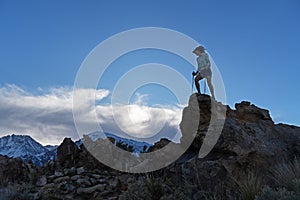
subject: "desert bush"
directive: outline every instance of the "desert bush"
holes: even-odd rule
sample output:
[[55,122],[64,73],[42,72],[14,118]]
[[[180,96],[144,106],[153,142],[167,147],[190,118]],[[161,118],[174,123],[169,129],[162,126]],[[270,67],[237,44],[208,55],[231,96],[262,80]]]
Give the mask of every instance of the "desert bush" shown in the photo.
[[151,196],[152,200],[159,200],[165,193],[163,183],[162,185],[162,180],[158,178],[150,177],[152,176],[147,176],[147,181],[146,185],[147,189],[149,192]]
[[[279,164],[272,170],[273,178],[279,187],[284,187],[291,191],[295,189],[295,180],[300,180],[300,163],[298,159],[296,157],[293,161],[287,162],[286,162]],[[298,185],[300,184],[298,181]]]
[[120,195],[120,200],[129,200],[127,199],[134,200],[158,200],[162,198],[165,194],[166,193],[165,188],[164,179],[160,177],[156,177],[152,174],[146,174],[142,179],[142,177],[134,182],[130,184],[128,190],[124,192]]
[[299,200],[300,196],[297,196],[294,192],[290,191],[289,191],[285,188],[279,188],[276,190],[269,187],[267,187],[263,189],[260,195],[255,198],[255,200]]
[[257,174],[251,171],[249,171],[245,180],[241,181],[238,182],[239,187],[240,197],[243,200],[254,200],[257,195],[261,192],[262,188],[263,185],[262,180]]
[[8,185],[7,187],[3,188],[0,189],[0,200],[28,200],[32,199],[32,196],[30,196],[30,192],[29,188],[15,184],[16,185]]
[[296,192],[294,193],[300,196],[300,179],[294,179],[292,182],[292,191]]
[[299,160],[296,158],[292,161],[286,162],[276,165],[272,171],[272,177],[275,183],[277,188],[273,188],[267,187],[263,189],[261,194],[257,196],[256,200],[267,200],[271,199],[282,200],[299,200],[300,198],[300,164]]
[[120,195],[119,198],[121,200],[151,200],[151,196],[147,189],[145,181],[139,180],[135,182],[131,184],[130,183],[128,190],[127,190]]

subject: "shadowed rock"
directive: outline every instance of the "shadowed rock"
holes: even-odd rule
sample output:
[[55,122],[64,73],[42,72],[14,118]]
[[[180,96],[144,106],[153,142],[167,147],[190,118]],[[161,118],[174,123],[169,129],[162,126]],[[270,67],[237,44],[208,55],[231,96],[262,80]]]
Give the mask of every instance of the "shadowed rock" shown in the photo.
[[57,160],[62,166],[66,167],[70,167],[74,166],[79,156],[79,150],[76,144],[69,138],[65,138],[62,143],[57,149]]

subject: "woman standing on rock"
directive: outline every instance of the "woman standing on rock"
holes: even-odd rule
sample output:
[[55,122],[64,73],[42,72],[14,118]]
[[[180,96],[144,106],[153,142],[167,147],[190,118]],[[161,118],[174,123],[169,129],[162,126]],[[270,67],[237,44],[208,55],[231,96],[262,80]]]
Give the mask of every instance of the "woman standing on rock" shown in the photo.
[[199,81],[204,78],[206,78],[211,94],[213,99],[215,99],[214,92],[214,88],[212,84],[211,79],[212,75],[211,66],[208,54],[205,52],[205,48],[202,46],[197,46],[193,51],[193,53],[197,56],[198,71],[192,73],[193,76],[197,76],[195,78],[195,82],[196,88],[199,94],[201,94]]

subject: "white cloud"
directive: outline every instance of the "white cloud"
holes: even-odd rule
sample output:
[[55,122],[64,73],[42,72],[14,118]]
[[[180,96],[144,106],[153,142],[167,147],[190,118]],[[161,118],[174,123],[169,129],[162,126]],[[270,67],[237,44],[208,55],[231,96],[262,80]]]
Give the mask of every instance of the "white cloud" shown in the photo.
[[[17,134],[28,134],[43,144],[58,144],[62,141],[64,137],[70,137],[75,140],[80,137],[76,131],[73,118],[73,92],[71,87],[62,87],[47,89],[47,90],[40,88],[36,91],[40,94],[33,94],[15,85],[6,85],[0,88],[0,136],[14,133]],[[178,129],[178,125],[181,119],[182,107],[152,107],[146,106],[147,95],[142,94],[138,94],[133,104],[129,105],[94,105],[94,100],[100,101],[109,95],[109,91],[102,89],[97,90],[91,89],[81,89],[76,91],[80,98],[79,106],[75,109],[80,109],[80,114],[79,118],[80,122],[86,126],[94,125],[99,123],[104,131],[116,134],[128,134],[131,136],[139,138],[152,137],[149,141],[152,142],[159,139],[162,135],[165,137],[173,138]],[[97,119],[93,118],[95,111],[97,114]]]
[[[48,143],[53,144],[60,143],[64,137],[78,138],[75,129],[73,120],[72,109],[73,98],[72,97],[72,89],[64,87],[54,88],[47,90],[39,89],[40,95],[34,95],[14,85],[7,85],[0,88],[0,134],[3,135],[15,133],[18,134],[29,134],[39,141],[44,144]],[[108,90],[98,90],[97,92],[98,100],[108,95]],[[94,91],[90,89],[80,91],[83,97],[90,96]],[[91,99],[83,98],[82,105],[87,105]]]
[[172,129],[173,131],[168,134],[174,134],[174,130],[177,129],[181,118],[181,109],[176,107],[170,108],[161,108],[145,106],[142,106],[135,104],[131,105],[126,105],[104,106],[97,106],[97,110],[98,118],[102,127],[103,124],[103,129],[108,132],[112,131],[116,131],[114,128],[118,127],[118,132],[122,131],[127,134],[134,137],[141,138],[152,137],[164,129],[162,128]]
[[136,93],[135,95],[135,99],[134,104],[141,105],[145,105],[148,99],[149,95],[150,94],[144,94]]

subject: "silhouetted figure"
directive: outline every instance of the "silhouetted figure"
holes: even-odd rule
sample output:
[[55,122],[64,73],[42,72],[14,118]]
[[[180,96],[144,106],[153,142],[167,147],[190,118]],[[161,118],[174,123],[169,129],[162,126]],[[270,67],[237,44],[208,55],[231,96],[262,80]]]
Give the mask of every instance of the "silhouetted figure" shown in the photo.
[[198,56],[197,58],[198,70],[197,72],[193,72],[192,75],[195,76],[195,82],[196,88],[199,94],[201,94],[199,81],[204,78],[206,78],[211,94],[214,99],[215,99],[214,92],[214,88],[211,81],[212,76],[211,65],[208,54],[205,52],[205,48],[202,46],[197,46],[193,51],[194,54]]

